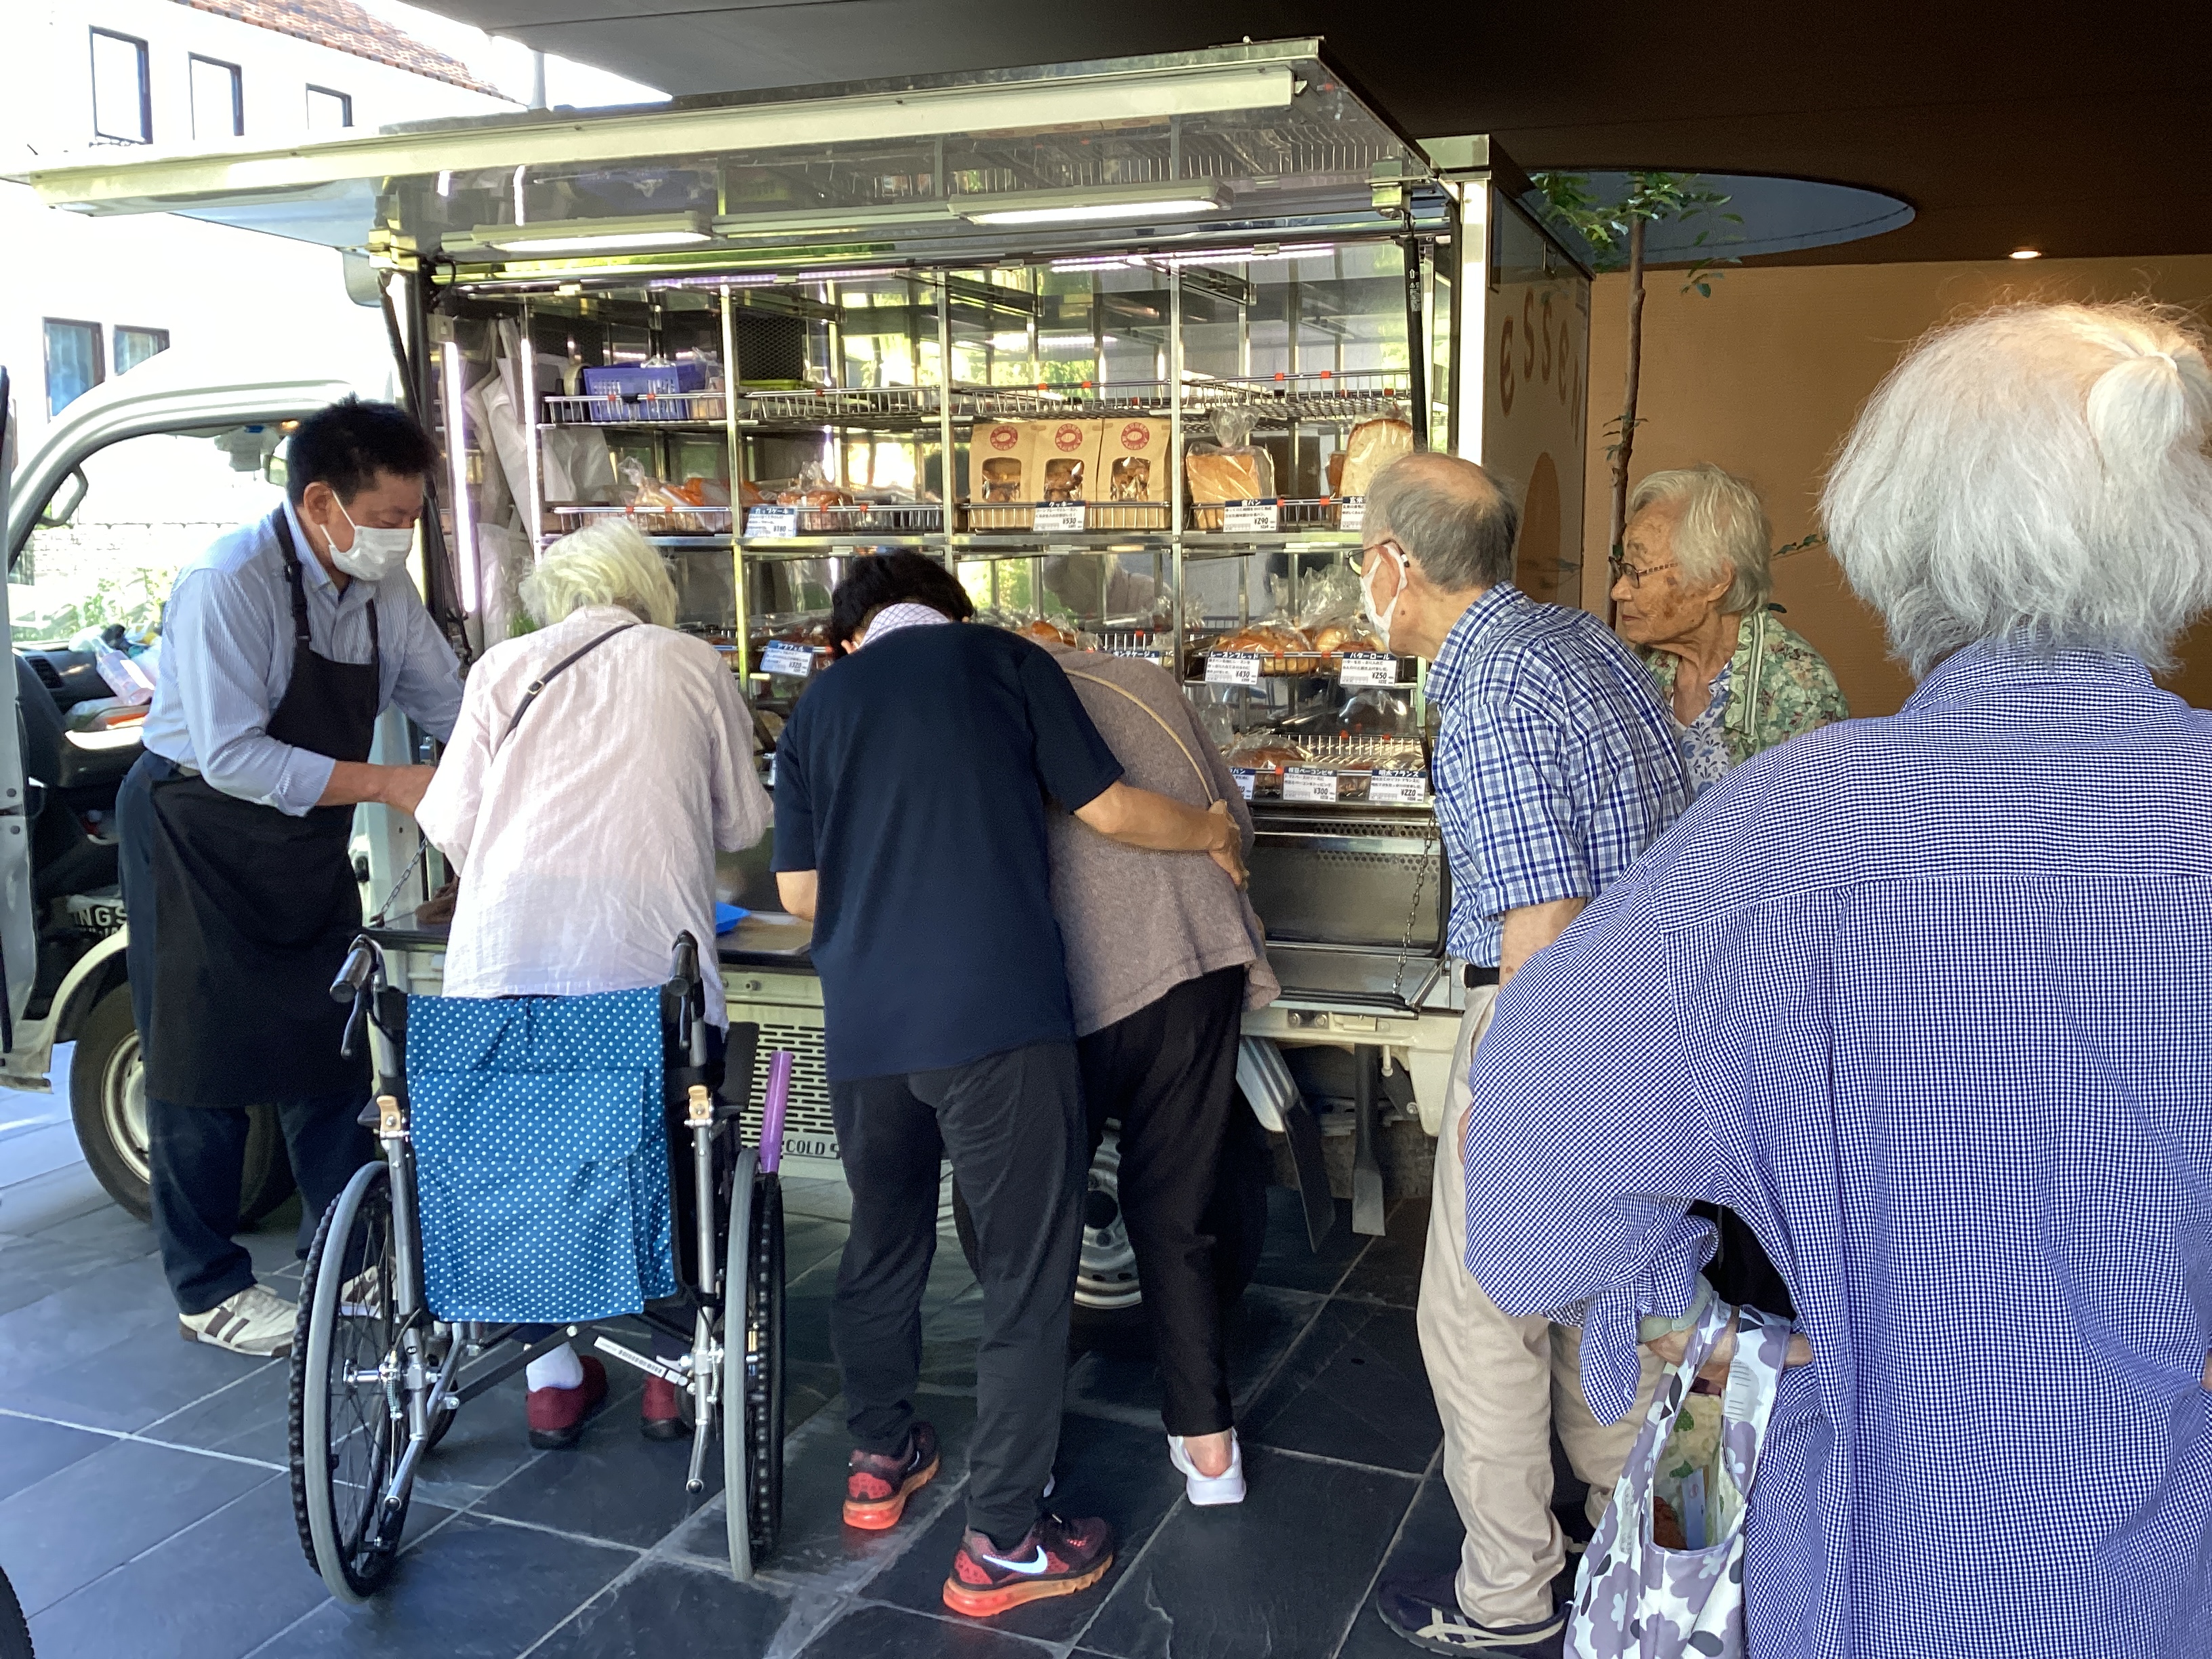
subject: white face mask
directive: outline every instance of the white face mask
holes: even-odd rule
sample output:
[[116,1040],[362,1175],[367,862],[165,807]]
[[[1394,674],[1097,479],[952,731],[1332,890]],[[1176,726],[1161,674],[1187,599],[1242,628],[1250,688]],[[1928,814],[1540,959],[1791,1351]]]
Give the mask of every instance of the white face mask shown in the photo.
[[[1393,546],[1379,543],[1375,549],[1387,561],[1397,564],[1399,579],[1398,586],[1388,605],[1378,609],[1373,595],[1370,573],[1362,578],[1363,606],[1366,618],[1375,629],[1387,647],[1389,644],[1390,619],[1405,592],[1407,573],[1406,562]],[[1375,571],[1379,573],[1382,567],[1378,562]]]
[[330,544],[333,562],[348,575],[368,581],[379,581],[404,568],[414,545],[415,532],[411,527],[397,529],[358,526],[341,502],[336,503],[341,514],[354,532],[352,545],[341,550],[332,538]]

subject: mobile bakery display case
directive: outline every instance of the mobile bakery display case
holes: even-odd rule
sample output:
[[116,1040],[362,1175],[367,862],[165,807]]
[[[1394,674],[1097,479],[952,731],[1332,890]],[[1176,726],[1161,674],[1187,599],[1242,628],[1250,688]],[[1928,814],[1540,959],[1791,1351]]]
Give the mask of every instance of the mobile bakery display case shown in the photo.
[[[1519,583],[1534,597],[1578,603],[1589,276],[1542,225],[1528,181],[1483,138],[1409,141],[1305,39],[1151,58],[426,124],[276,152],[149,159],[35,175],[45,199],[94,212],[175,210],[343,248],[358,297],[384,307],[405,395],[440,435],[447,459],[424,528],[424,584],[434,614],[465,655],[521,627],[516,587],[540,550],[595,519],[626,517],[671,559],[686,628],[713,641],[747,684],[769,762],[784,716],[827,659],[820,624],[845,560],[900,546],[947,561],[989,622],[1156,661],[1179,678],[1250,797],[1259,832],[1251,884],[1285,996],[1249,1019],[1245,1091],[1271,1127],[1298,1095],[1354,1103],[1333,1122],[1367,1140],[1379,1111],[1438,1124],[1462,991],[1444,971],[1441,926],[1450,899],[1430,793],[1421,665],[1386,653],[1362,621],[1358,574],[1365,478],[1397,453],[1428,447],[1482,460],[1522,496]],[[725,898],[762,912],[722,943],[731,1010],[799,1057],[788,1123],[793,1153],[835,1156],[820,1047],[820,1002],[799,927],[777,922],[765,848],[725,863]],[[439,960],[427,940],[409,970],[426,989]]]

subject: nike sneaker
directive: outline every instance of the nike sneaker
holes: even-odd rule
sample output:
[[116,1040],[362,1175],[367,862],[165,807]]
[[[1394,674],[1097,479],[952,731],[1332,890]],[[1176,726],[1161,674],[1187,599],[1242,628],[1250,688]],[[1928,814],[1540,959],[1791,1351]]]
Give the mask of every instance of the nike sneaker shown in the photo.
[[1079,1593],[1096,1584],[1113,1565],[1115,1534],[1109,1524],[1098,1517],[1070,1521],[1046,1513],[1015,1547],[1002,1553],[989,1538],[971,1529],[966,1532],[942,1591],[943,1602],[953,1611],[975,1617],[989,1617],[1030,1601]]
[[904,1449],[897,1454],[878,1455],[855,1449],[850,1455],[843,1514],[844,1524],[867,1530],[885,1530],[898,1523],[908,1498],[935,1478],[939,1468],[939,1442],[934,1429],[927,1421],[914,1420]]

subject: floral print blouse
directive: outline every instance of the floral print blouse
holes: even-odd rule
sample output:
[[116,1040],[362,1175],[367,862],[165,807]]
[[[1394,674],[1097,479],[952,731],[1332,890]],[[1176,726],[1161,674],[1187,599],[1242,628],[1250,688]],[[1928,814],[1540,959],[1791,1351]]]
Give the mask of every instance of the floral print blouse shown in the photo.
[[[1747,613],[1741,619],[1737,649],[1714,682],[1712,699],[1698,720],[1677,727],[1686,770],[1696,792],[1753,755],[1818,726],[1849,718],[1849,707],[1826,662],[1811,645],[1770,611]],[[1670,708],[1680,658],[1647,649],[1641,653]]]

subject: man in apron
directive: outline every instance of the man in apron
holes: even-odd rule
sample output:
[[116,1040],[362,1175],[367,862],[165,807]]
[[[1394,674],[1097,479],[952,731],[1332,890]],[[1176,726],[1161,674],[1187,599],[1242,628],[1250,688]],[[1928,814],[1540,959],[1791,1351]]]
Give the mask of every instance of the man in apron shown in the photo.
[[228,534],[178,575],[165,617],[161,679],[143,732],[144,752],[120,788],[118,808],[129,975],[144,1060],[154,1223],[185,1338],[262,1357],[289,1351],[295,1308],[255,1281],[249,1254],[234,1242],[249,1105],[276,1106],[304,1204],[301,1245],[374,1146],[357,1120],[370,1086],[366,1055],[338,1053],[346,1013],[327,994],[362,914],[349,847],[356,804],[379,803],[411,812],[432,769],[367,763],[377,716],[394,703],[440,740],[449,736],[461,698],[457,660],[423,606],[404,568],[437,447],[411,416],[395,406],[348,398],[304,420],[289,440],[288,498],[269,518]]

